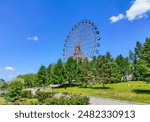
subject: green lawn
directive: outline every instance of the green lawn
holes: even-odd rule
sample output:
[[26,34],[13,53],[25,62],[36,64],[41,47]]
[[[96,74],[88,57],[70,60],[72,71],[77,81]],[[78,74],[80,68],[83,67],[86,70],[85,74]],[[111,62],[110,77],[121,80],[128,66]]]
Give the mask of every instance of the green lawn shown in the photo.
[[[62,88],[58,88],[52,90],[55,92],[66,92],[78,94],[82,94],[90,96],[94,96],[98,97],[109,98],[121,100],[124,100],[137,102],[148,103],[150,104],[150,84],[147,85],[146,83],[139,81],[129,81],[131,82],[127,82],[112,84],[108,84],[106,85],[106,89],[103,89],[102,85],[94,85],[90,87],[86,88],[75,87],[71,87],[66,89]],[[49,91],[50,89],[48,88],[45,90]]]
[[[106,89],[103,89],[102,85],[94,85],[90,87],[86,88],[74,87],[66,88],[68,89],[63,88],[59,88],[53,89],[53,92],[66,92],[78,94],[82,94],[90,96],[94,96],[98,97],[109,98],[121,100],[133,101],[137,102],[148,103],[150,104],[150,84],[146,85],[146,83],[139,81],[137,82],[136,80],[135,82],[131,81],[132,82],[127,82],[112,84],[108,84],[106,85]],[[2,97],[0,97],[0,105],[2,104],[6,104],[6,100]],[[49,88],[48,88],[44,90],[51,91],[51,89]]]

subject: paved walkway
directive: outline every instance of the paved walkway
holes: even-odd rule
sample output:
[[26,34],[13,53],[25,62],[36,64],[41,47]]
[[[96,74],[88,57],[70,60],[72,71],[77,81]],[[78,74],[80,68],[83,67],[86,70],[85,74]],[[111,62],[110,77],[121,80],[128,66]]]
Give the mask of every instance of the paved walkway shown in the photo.
[[117,100],[106,98],[100,98],[94,97],[90,97],[90,104],[93,105],[144,105],[144,103],[133,102],[127,101]]

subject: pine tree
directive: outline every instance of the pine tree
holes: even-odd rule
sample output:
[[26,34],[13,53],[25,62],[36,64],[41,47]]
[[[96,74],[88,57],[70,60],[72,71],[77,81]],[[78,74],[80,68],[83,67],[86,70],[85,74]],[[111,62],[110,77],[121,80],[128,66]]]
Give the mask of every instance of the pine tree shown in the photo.
[[111,70],[111,66],[108,60],[105,56],[99,56],[97,60],[97,81],[98,83],[102,83],[104,88],[105,88],[105,84],[110,83],[111,79],[111,75],[112,71]]
[[47,83],[50,84],[52,83],[52,75],[53,65],[51,63],[47,68]]
[[124,58],[122,55],[118,55],[116,59],[117,60],[115,60],[119,67],[120,71],[121,74],[120,74],[123,79],[123,80],[127,80],[126,77],[128,75],[131,73],[131,66],[128,58]]
[[96,83],[97,73],[96,75],[97,71],[97,57],[95,55],[89,63],[90,67],[90,71],[92,74],[92,82],[91,80],[92,84],[94,84]]
[[148,64],[149,67],[150,65],[150,38],[147,38],[145,43],[144,43],[143,47],[141,51],[141,57],[140,55],[141,59],[145,60]]
[[116,62],[115,61],[111,61],[110,63],[112,72],[111,75],[111,80],[110,78],[111,83],[116,83],[121,81],[121,73],[120,68]]
[[75,75],[76,79],[75,77],[76,80],[77,85],[78,84],[82,84],[81,80],[82,82],[82,59],[78,59],[76,62],[76,66],[75,73],[76,77]]
[[64,76],[64,68],[63,63],[61,59],[60,58],[56,64],[55,64],[53,69],[52,72],[52,83],[55,84],[63,84]]
[[39,83],[40,86],[44,86],[44,88],[45,88],[47,81],[47,71],[45,66],[43,65],[42,65],[39,70],[37,74],[37,79]]
[[81,82],[84,87],[87,87],[88,84],[92,83],[93,79],[93,75],[90,69],[90,67],[89,62],[87,58],[83,59],[81,73]]
[[143,46],[140,52],[140,58],[137,63],[137,68],[139,75],[140,79],[146,81],[147,83],[150,82],[150,38],[147,38],[144,44],[143,45]]
[[131,67],[132,65],[132,73],[135,78],[133,79],[139,80],[137,79],[141,76],[139,76],[139,71],[137,69],[138,64],[137,63],[141,56],[141,51],[143,47],[143,46],[138,40],[136,43],[136,48],[135,46],[134,52],[130,51],[129,52],[129,58],[132,63]]
[[77,60],[73,59],[73,57],[69,57],[67,61],[64,66],[65,71],[64,69],[65,75],[65,82],[68,83],[69,83],[70,87],[72,83],[76,81],[76,76],[77,78],[76,73],[76,61]]

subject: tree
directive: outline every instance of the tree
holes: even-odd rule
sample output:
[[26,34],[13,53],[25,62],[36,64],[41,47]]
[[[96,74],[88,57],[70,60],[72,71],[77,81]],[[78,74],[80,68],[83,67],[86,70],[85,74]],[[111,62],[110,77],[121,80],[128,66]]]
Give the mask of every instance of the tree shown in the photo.
[[150,82],[150,38],[147,38],[144,44],[143,45],[142,49],[140,51],[140,58],[137,62],[137,65],[136,65],[140,79],[146,81],[147,83]]
[[82,59],[78,59],[77,61],[76,59],[75,69],[74,73],[76,81],[76,83],[81,85],[82,83],[82,73],[81,75],[82,71]]
[[60,58],[56,64],[55,64],[53,69],[52,72],[52,83],[55,84],[63,84],[64,72],[64,68],[63,63],[61,59]]
[[0,78],[0,89],[2,90],[6,90],[8,88],[8,84],[4,79]]
[[105,88],[105,84],[110,83],[111,79],[111,74],[112,72],[110,63],[106,57],[104,56],[99,56],[97,60],[97,81],[98,83],[102,83],[104,88]]
[[139,73],[137,69],[137,63],[141,56],[141,51],[143,47],[141,43],[138,41],[136,43],[136,48],[135,46],[134,52],[130,51],[129,52],[129,59],[132,63],[132,73],[134,77],[134,79],[138,80],[139,76]]
[[54,65],[50,64],[47,69],[47,83],[50,84],[51,84],[53,79],[52,78],[52,72]]
[[149,68],[150,66],[150,38],[147,38],[145,43],[144,43],[143,47],[141,51],[141,56],[140,54],[141,59],[145,60],[148,64]]
[[138,59],[137,65],[137,69],[139,73],[140,79],[140,80],[144,80],[146,83],[150,83],[150,67],[147,65],[149,65],[145,60],[141,59],[139,61]]
[[24,87],[28,88],[32,87],[39,86],[39,84],[37,84],[36,80],[37,82],[37,74],[31,74],[33,73],[29,74],[21,75],[17,76],[17,78],[20,78],[24,80]]
[[92,74],[92,84],[95,84],[96,83],[97,73],[96,75],[97,71],[97,57],[95,55],[89,63],[90,71]]
[[111,83],[116,83],[121,81],[121,77],[122,77],[119,65],[114,61],[112,61],[110,62],[111,68],[111,72],[112,70],[111,76],[111,80],[110,78]]
[[[76,81],[77,77],[76,73],[77,75],[77,72],[79,73],[80,71],[79,72],[80,68],[79,70],[78,68],[78,72],[77,70],[77,62],[74,58],[73,60],[73,57],[69,57],[67,61],[64,66],[64,67],[65,81],[70,84],[70,87],[72,83]],[[79,68],[81,67],[78,67]]]
[[111,56],[110,52],[107,52],[105,55],[108,60],[113,60],[112,56]]
[[6,99],[11,102],[13,102],[19,99],[20,97],[21,99],[21,92],[23,88],[23,81],[20,79],[16,79],[14,80],[9,83],[8,90],[6,95]]
[[38,83],[40,86],[44,86],[44,88],[45,88],[47,81],[47,70],[45,66],[43,65],[42,65],[39,70],[37,74],[37,79]]
[[117,56],[115,61],[118,65],[119,66],[120,74],[124,81],[125,80],[126,81],[127,80],[126,77],[127,76],[131,73],[131,65],[128,58],[124,58],[121,54]]
[[92,83],[94,75],[93,77],[93,75],[92,70],[91,72],[89,62],[87,58],[86,58],[82,60],[84,61],[82,63],[81,67],[82,65],[81,74],[81,79],[80,79],[83,86],[86,87],[87,87],[88,84]]
[[136,42],[136,46],[133,53],[131,50],[129,53],[129,58],[132,63],[132,70],[133,76],[134,76],[136,80],[144,80],[149,79],[149,75],[147,74],[149,74],[150,62],[150,38],[147,38],[144,44],[143,45],[138,41]]
[[0,78],[0,83],[4,83],[6,81],[4,79]]

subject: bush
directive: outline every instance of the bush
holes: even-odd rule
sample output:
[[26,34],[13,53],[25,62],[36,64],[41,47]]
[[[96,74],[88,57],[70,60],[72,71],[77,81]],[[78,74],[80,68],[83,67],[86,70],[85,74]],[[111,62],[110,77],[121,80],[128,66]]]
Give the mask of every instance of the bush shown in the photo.
[[21,97],[24,98],[32,98],[32,91],[30,90],[23,90],[21,93]]
[[80,95],[76,95],[70,94],[72,95],[63,95],[59,98],[50,98],[46,99],[45,104],[48,105],[88,105],[89,103],[89,97],[84,96]]
[[20,98],[13,102],[12,104],[19,105],[88,105],[89,103],[89,97],[84,96],[80,95],[76,95],[68,93],[62,94],[51,92],[37,91],[34,97],[35,98],[30,99],[32,96],[31,91],[27,90],[23,90],[21,94],[23,98]]
[[4,93],[0,93],[0,97],[3,97],[7,94],[3,92]]
[[38,99],[34,98],[30,99],[22,98],[20,99],[15,101],[14,104],[15,105],[38,105],[39,104]]
[[20,97],[21,99],[21,92],[23,88],[23,82],[17,79],[11,82],[10,83],[8,87],[8,91],[6,95],[6,97],[7,101],[12,102],[13,102],[19,99]]
[[38,105],[39,103],[38,99],[34,98],[32,99],[27,99],[26,104],[27,105]]
[[89,97],[80,95],[72,95],[70,98],[71,104],[69,105],[88,105],[89,103]]
[[5,105],[6,104],[6,100],[2,97],[0,97],[0,105]]
[[53,92],[47,92],[41,91],[37,91],[35,95],[35,99],[36,97],[39,101],[43,103],[43,101],[44,103],[47,98],[51,98],[56,94]]

